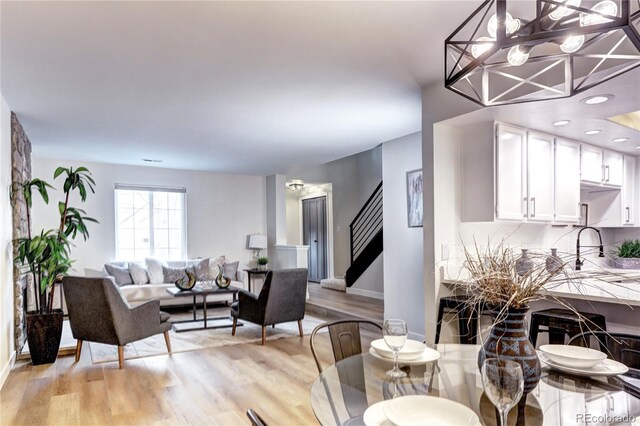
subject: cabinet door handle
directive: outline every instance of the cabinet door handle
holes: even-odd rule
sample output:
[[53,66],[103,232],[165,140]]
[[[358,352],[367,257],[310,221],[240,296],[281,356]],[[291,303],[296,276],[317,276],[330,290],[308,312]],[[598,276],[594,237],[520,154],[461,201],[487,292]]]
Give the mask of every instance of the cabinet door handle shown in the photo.
[[626,222],[629,223],[630,221],[630,207],[627,207],[625,208],[626,212]]
[[531,216],[533,219],[536,215],[536,210],[535,197],[533,197],[531,198],[532,208],[532,214]]
[[525,203],[525,217],[528,217],[529,215],[529,199],[526,197],[524,197],[523,200]]

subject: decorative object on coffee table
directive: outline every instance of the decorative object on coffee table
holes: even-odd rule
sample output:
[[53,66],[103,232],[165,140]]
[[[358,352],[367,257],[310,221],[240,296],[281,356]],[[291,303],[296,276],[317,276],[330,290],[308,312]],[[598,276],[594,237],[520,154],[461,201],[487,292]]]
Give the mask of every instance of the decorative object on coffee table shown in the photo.
[[185,271],[186,277],[179,278],[175,282],[176,287],[183,291],[190,290],[196,285],[196,275],[192,272],[187,269]]
[[640,240],[625,240],[616,250],[613,254],[610,260],[610,265],[615,268],[624,269],[640,269]]
[[[185,320],[172,321],[174,332],[181,332],[195,330],[209,329],[228,328],[234,326],[239,326],[242,324],[232,324],[230,316],[208,317],[207,310],[207,297],[213,295],[232,294],[233,302],[237,302],[237,293],[241,290],[233,285],[226,288],[220,288],[216,287],[208,288],[198,285],[190,290],[183,291],[173,288],[167,288],[166,292],[175,298],[184,297],[192,297],[193,311],[193,319]],[[199,296],[201,299],[203,310],[203,317],[197,317],[197,299]],[[202,323],[202,326],[194,325],[196,326],[184,328],[180,325],[184,323]],[[213,326],[208,323],[212,321],[216,321]]]
[[259,270],[266,271],[268,266],[269,259],[266,257],[259,257],[257,260],[257,269]]
[[230,278],[225,276],[224,273],[224,268],[221,264],[217,267],[219,268],[219,272],[215,279],[215,282],[218,287],[223,289],[229,287],[231,280]]

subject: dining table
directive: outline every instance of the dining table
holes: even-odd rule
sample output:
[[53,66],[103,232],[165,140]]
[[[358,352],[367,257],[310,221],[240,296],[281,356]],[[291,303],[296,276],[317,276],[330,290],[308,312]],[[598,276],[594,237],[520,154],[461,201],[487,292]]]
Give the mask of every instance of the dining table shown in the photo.
[[[436,361],[411,365],[399,364],[408,376],[398,379],[393,379],[385,374],[392,366],[392,360],[383,359],[368,352],[343,359],[324,369],[313,383],[311,389],[311,407],[320,425],[364,425],[363,416],[368,407],[378,402],[406,395],[428,395],[452,400],[472,409],[484,425],[498,425],[495,408],[484,392],[481,375],[478,366],[478,355],[481,345],[447,343],[430,346],[441,354]],[[543,365],[539,385],[509,413],[509,425],[617,425],[640,424],[640,390],[637,379],[625,376],[607,376],[601,377],[579,376],[553,370]]]

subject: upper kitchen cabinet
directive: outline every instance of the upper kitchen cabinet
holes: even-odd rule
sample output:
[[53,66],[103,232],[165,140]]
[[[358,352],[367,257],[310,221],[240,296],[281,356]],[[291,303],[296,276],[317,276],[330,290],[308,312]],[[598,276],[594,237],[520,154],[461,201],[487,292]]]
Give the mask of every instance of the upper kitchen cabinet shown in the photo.
[[497,219],[516,220],[521,220],[526,217],[529,203],[529,198],[526,192],[526,132],[522,129],[506,125],[498,124],[496,128],[496,140],[495,144],[496,160],[496,215]]
[[555,221],[565,223],[576,223],[580,220],[581,211],[580,188],[580,144],[573,142],[557,138],[555,146],[555,189],[554,193],[555,203]]
[[594,184],[606,186],[619,187],[623,186],[623,155],[619,153],[611,151],[585,144],[582,144],[581,153],[581,181],[586,184]]
[[636,195],[638,188],[638,179],[636,176],[636,157],[625,155],[623,161],[623,187],[621,192],[622,212],[622,225],[627,226],[633,225],[636,223],[640,201]]
[[530,221],[541,221],[548,222],[554,220],[554,140],[552,136],[530,131],[527,134],[527,151],[526,161],[522,164],[526,166],[527,174],[527,219]]

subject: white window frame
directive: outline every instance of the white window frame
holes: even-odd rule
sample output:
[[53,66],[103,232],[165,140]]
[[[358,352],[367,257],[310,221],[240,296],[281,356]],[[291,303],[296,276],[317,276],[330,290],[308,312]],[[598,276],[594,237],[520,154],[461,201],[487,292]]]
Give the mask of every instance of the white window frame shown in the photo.
[[[162,259],[169,261],[174,261],[187,259],[187,192],[185,187],[176,187],[158,186],[144,185],[122,184],[115,183],[114,193],[114,215],[115,219],[114,223],[115,227],[115,254],[119,258],[119,249],[118,245],[119,237],[119,219],[117,195],[118,190],[142,191],[147,192],[179,193],[183,194],[182,219],[182,246],[181,259]],[[155,256],[154,251],[154,216],[153,197],[149,197],[149,221],[150,225],[149,234],[150,256]],[[117,259],[123,261],[139,260],[137,259]]]

